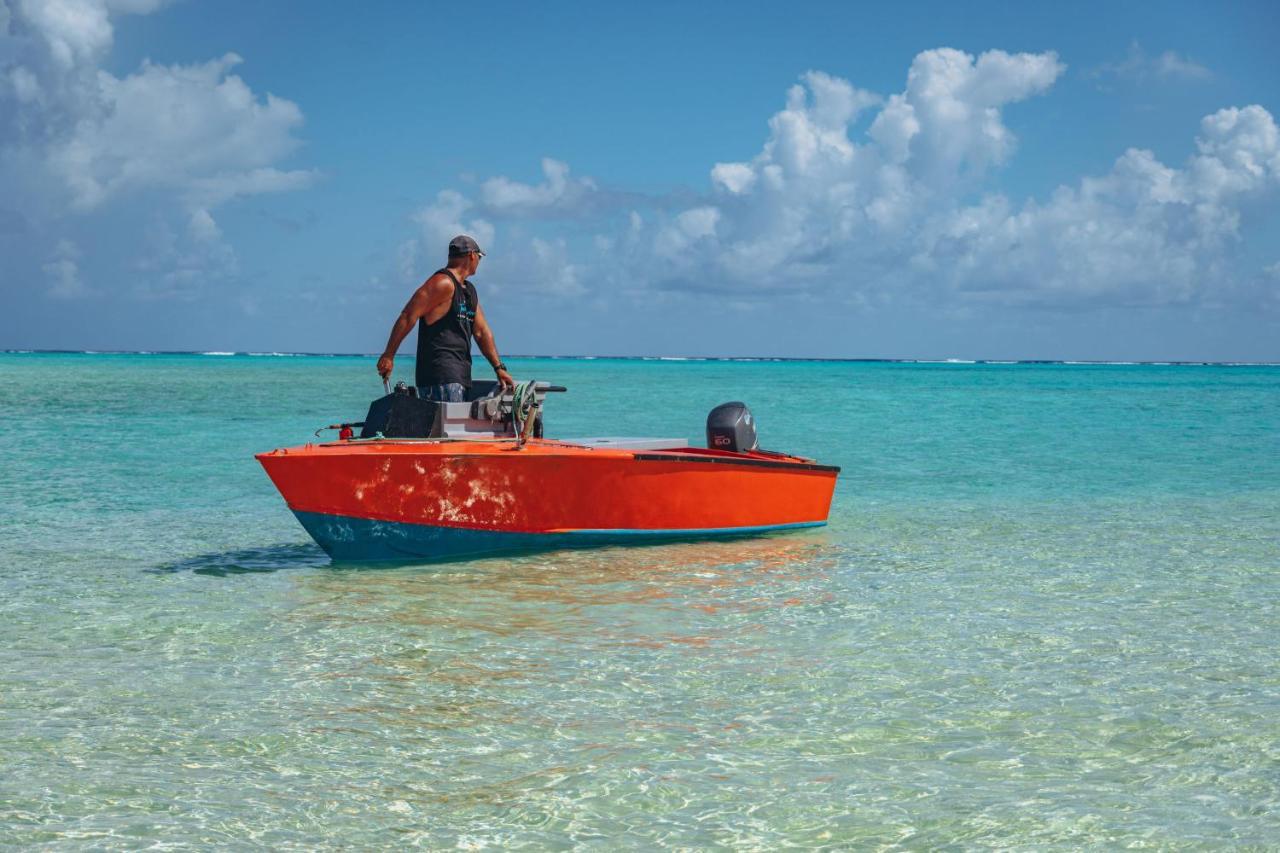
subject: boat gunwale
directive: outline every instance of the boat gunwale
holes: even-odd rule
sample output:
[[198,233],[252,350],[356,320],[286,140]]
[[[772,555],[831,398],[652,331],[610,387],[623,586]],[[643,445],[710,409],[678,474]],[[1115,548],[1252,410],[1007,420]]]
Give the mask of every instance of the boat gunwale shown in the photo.
[[632,457],[636,462],[663,461],[669,462],[722,464],[812,471],[837,474],[841,471],[840,467],[805,461],[791,461],[694,454],[681,454],[677,451],[671,452],[638,452]]
[[[532,439],[522,447],[516,447],[513,439],[491,440],[455,439],[382,439],[329,442],[276,449],[254,455],[262,461],[262,457],[327,455],[335,451],[357,451],[356,455],[373,455],[380,447],[393,448],[392,455],[406,454],[413,448],[432,448],[432,456],[446,455],[446,448],[472,443],[485,447],[484,452],[470,455],[495,459],[497,450],[517,454],[514,458],[543,457],[561,451],[572,457],[654,462],[699,463],[755,467],[834,474],[842,472],[839,466],[826,465],[801,457],[779,455],[775,458],[763,458],[714,449],[691,447],[666,450],[630,450],[622,448],[595,447],[557,439]],[[510,443],[510,447],[498,448],[502,443]],[[535,450],[530,454],[523,454],[522,450]]]

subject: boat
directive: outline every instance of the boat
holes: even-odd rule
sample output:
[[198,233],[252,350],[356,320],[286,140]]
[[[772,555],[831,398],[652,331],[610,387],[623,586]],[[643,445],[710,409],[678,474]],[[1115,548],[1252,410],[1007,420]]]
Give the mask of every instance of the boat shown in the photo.
[[512,390],[477,382],[464,402],[446,403],[417,399],[415,389],[400,384],[372,403],[365,421],[330,425],[315,432],[338,429],[337,439],[272,450],[256,456],[293,513],[322,549],[338,562],[425,561],[450,560],[507,552],[753,535],[826,525],[839,468],[797,456],[759,449],[752,412],[739,401],[718,406],[707,416],[707,447],[691,446],[686,439],[613,437],[554,439],[543,436],[543,408],[548,394],[566,389],[543,382],[520,383]]

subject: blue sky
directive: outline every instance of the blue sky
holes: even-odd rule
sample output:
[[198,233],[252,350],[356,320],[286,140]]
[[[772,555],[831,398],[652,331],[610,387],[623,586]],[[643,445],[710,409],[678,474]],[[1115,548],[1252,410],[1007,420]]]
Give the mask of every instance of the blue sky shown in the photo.
[[452,232],[470,230],[490,252],[475,280],[502,349],[509,353],[1118,359],[1280,360],[1280,146],[1276,126],[1280,6],[1263,4],[663,4],[471,4],[160,2],[156,0],[0,0],[0,348],[379,351],[403,300],[439,265]]

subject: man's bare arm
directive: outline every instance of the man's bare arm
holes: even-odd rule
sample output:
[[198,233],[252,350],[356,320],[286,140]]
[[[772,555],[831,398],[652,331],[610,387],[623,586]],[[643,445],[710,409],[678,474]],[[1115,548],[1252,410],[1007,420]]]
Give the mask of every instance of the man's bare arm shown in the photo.
[[439,275],[428,279],[412,296],[393,325],[388,340],[386,348],[377,363],[377,371],[384,380],[390,376],[394,366],[394,357],[401,343],[421,317],[428,315],[435,308],[451,299],[453,294],[453,283],[447,276]]
[[488,324],[481,307],[477,304],[477,311],[474,329],[474,337],[479,348],[484,356],[494,368],[499,383],[504,387],[514,387],[515,383],[513,377],[505,368],[498,369],[502,363],[492,331]]

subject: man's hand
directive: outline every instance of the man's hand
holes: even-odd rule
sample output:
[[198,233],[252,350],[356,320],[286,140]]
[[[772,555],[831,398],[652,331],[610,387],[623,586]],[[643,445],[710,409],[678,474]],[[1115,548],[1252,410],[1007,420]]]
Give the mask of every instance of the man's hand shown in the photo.
[[394,366],[394,355],[384,354],[379,359],[377,363],[377,371],[384,381],[389,380]]
[[514,389],[516,383],[510,373],[504,369],[495,370],[497,379],[501,387],[508,390]]

